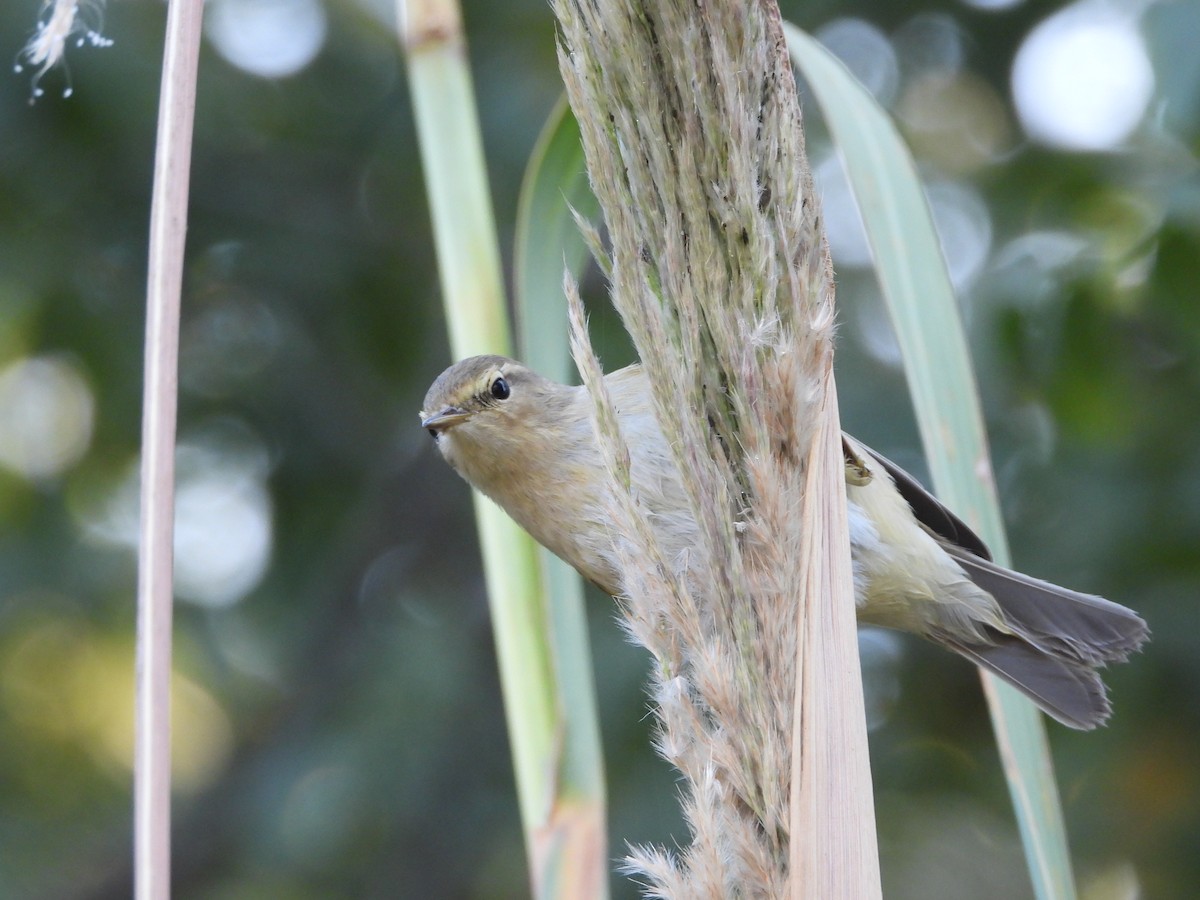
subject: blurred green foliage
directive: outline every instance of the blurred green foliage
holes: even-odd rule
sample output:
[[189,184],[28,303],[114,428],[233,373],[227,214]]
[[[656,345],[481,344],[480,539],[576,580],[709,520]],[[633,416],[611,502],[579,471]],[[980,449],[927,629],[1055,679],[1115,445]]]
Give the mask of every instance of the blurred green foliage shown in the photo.
[[[176,624],[174,881],[179,898],[506,897],[526,894],[521,840],[467,489],[436,456],[415,420],[426,385],[449,362],[403,69],[388,25],[348,0],[328,0],[325,43],[310,65],[290,77],[267,81],[234,67],[205,44],[198,104],[181,357],[180,491],[188,500]],[[1195,4],[1159,3],[1140,20],[1158,82],[1148,118],[1119,152],[1080,154],[1040,148],[1021,138],[1007,83],[1014,53],[1051,3],[987,12],[947,1],[923,6],[866,2],[783,4],[786,16],[815,32],[837,15],[871,21],[902,49],[894,103],[931,183],[964,186],[986,202],[987,251],[962,289],[1016,562],[1026,570],[1139,608],[1156,634],[1146,654],[1109,674],[1117,713],[1107,730],[1086,735],[1050,728],[1080,882],[1087,897],[1186,896],[1200,880],[1195,844],[1200,825],[1200,341],[1200,77],[1179,37],[1200,27]],[[0,782],[0,897],[125,898],[131,882],[130,750],[135,569],[129,534],[139,430],[146,232],[164,5],[127,0],[108,5],[103,29],[113,48],[69,48],[69,67],[44,76],[45,96],[31,106],[29,73],[0,78]],[[966,665],[915,642],[873,634],[866,654],[885,894],[889,897],[1026,897],[1027,880],[975,673]],[[467,3],[465,16],[498,217],[509,251],[519,178],[540,126],[559,95],[550,13],[543,2]],[[607,598],[593,596],[590,611],[610,786],[612,842],[684,840],[668,767],[651,754],[641,683],[647,660],[624,642]],[[919,473],[914,427],[868,271],[836,260],[841,290],[840,397],[848,428]],[[959,35],[958,81],[934,92],[936,110],[967,116],[930,130],[920,64],[930,21]],[[40,6],[34,0],[0,5],[0,46],[15,59]],[[618,325],[597,310],[594,327],[612,365],[628,358]],[[819,122],[809,123],[814,162],[829,154]],[[616,877],[615,896],[634,896],[634,887]]]

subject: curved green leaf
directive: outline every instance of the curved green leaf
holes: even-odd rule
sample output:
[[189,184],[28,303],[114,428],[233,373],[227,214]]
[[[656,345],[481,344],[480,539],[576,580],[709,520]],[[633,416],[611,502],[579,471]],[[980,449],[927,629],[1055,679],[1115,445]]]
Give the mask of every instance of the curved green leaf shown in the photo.
[[[573,380],[568,335],[567,308],[562,286],[564,266],[578,279],[589,253],[570,210],[589,217],[598,213],[598,206],[588,186],[578,126],[564,95],[547,119],[527,166],[518,203],[515,240],[515,263],[517,342],[522,361],[548,377],[567,384]],[[577,808],[587,808],[602,827],[605,818],[606,790],[597,709],[588,638],[583,580],[574,569],[541,546],[537,555],[549,605],[548,623],[565,707],[561,712],[561,743],[556,774],[561,796]],[[570,873],[552,872],[559,886],[578,883]],[[576,896],[571,891],[557,896]]]
[[[812,89],[842,158],[864,220],[881,286],[899,341],[926,454],[938,495],[982,535],[999,562],[1006,564],[1009,554],[991,471],[978,393],[955,297],[914,161],[889,117],[847,69],[812,37],[785,23],[790,54]],[[1024,844],[1031,877],[1038,898],[1069,898],[1075,895],[1064,824],[1042,717],[1028,700],[987,673],[983,675],[998,743]]]
[[589,220],[599,216],[599,206],[589,187],[578,125],[564,95],[550,114],[531,155],[518,202],[515,248],[516,317],[520,352],[526,364],[559,383],[574,380],[567,338],[568,330],[567,309],[562,289],[564,267],[578,279],[588,258],[589,250],[577,227],[572,210]]

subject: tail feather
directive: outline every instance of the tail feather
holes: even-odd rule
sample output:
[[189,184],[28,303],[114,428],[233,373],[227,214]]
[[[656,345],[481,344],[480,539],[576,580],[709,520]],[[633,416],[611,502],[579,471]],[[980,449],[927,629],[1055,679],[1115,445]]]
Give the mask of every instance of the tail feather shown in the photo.
[[946,547],[974,583],[990,593],[999,604],[1007,622],[1016,634],[1048,653],[1076,660],[1092,666],[1123,661],[1148,639],[1148,629],[1144,620],[1130,609],[1096,596],[1077,592],[1006,569],[952,547]]
[[1111,711],[1104,684],[1095,670],[1109,663],[1123,661],[1147,640],[1149,633],[1145,621],[1129,609],[1096,596],[1080,593],[997,566],[959,548],[945,546],[975,584],[993,596],[998,604],[1010,634],[990,630],[985,641],[966,641],[947,634],[934,635],[935,639],[991,671],[1022,691],[1049,715],[1073,728],[1090,729],[1104,723]]
[[1111,714],[1111,707],[1104,684],[1095,670],[1085,664],[1049,655],[1039,648],[1011,636],[994,633],[995,643],[966,643],[943,634],[934,635],[935,640],[998,676],[1030,698],[1040,709],[1064,725],[1081,730],[1090,730],[1105,723]]

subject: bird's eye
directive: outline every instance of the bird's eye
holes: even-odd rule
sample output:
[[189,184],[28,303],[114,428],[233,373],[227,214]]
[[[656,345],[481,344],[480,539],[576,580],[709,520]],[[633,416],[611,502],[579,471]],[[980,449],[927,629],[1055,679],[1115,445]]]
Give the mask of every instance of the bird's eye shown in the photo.
[[490,387],[490,392],[492,397],[498,400],[504,400],[508,399],[511,393],[511,389],[506,379],[500,376],[493,381]]
[[428,432],[435,442],[439,439],[439,434],[437,430],[438,429],[430,428],[429,427]]

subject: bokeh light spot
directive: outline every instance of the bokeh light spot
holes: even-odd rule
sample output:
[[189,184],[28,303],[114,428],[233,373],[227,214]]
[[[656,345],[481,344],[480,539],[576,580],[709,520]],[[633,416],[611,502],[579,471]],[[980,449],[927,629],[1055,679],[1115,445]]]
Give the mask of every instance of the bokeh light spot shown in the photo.
[[294,74],[312,62],[324,44],[327,33],[327,15],[320,0],[210,0],[205,18],[207,36],[217,50],[227,61],[249,73],[266,78],[280,78]]
[[874,730],[885,724],[900,698],[899,668],[903,658],[903,646],[900,638],[895,632],[873,627],[864,627],[858,631],[859,654],[862,668],[864,699],[868,730]]
[[962,0],[967,5],[978,9],[994,11],[1003,10],[1015,7],[1021,4],[1025,0]]
[[[104,635],[71,618],[39,621],[20,631],[6,648],[0,675],[0,706],[24,732],[41,740],[79,746],[95,760],[99,768],[126,778],[134,763],[134,653],[131,639]],[[186,793],[201,789],[218,777],[233,748],[232,722],[217,700],[198,684],[175,671],[172,678],[172,775],[175,788]]]
[[951,16],[938,13],[923,13],[915,16],[899,27],[891,38],[902,69],[906,76],[934,73],[951,76],[962,69],[965,55],[963,30]]
[[[948,181],[937,181],[926,185],[926,195],[951,278],[956,290],[968,287],[979,273],[988,257],[992,242],[992,222],[987,206],[977,189],[968,184]],[[814,179],[821,198],[824,221],[835,269],[869,267],[872,263],[872,253],[868,237],[850,184],[838,157],[832,154],[814,167]]]
[[953,173],[967,173],[993,161],[1010,146],[1012,139],[1011,123],[1003,102],[991,85],[977,76],[967,73],[952,74],[930,71],[914,79],[907,87],[899,104],[898,113],[911,144],[919,157],[937,164],[942,170]]
[[86,452],[92,436],[94,409],[93,395],[85,379],[76,366],[66,359],[46,356],[19,359],[0,372],[0,465],[32,480],[51,478],[73,466]]
[[320,867],[344,849],[344,843],[352,837],[350,829],[363,798],[354,772],[346,766],[320,766],[304,774],[292,787],[283,805],[280,820],[281,837],[292,858]]
[[271,364],[283,338],[279,321],[267,304],[243,297],[238,297],[215,303],[201,312],[188,322],[181,335],[180,352],[180,382],[190,392],[212,398],[227,396],[244,387],[245,383]]
[[959,292],[970,286],[981,270],[989,255],[993,238],[991,216],[986,203],[976,188],[961,182],[939,181],[927,185],[926,192],[934,222],[954,287]]
[[855,292],[852,310],[856,326],[852,333],[868,355],[882,365],[899,370],[902,365],[902,353],[884,299],[876,282],[872,279]]
[[[55,621],[37,625],[19,634],[5,647],[3,668],[0,672],[0,701],[6,714],[23,730],[46,738],[67,740],[78,730],[77,711],[70,702],[64,681],[66,673],[64,663],[77,664],[89,654],[90,648],[81,629],[66,621]],[[90,713],[85,725],[94,718]]]
[[872,254],[863,222],[850,185],[839,157],[831,154],[814,167],[814,180],[821,199],[823,219],[835,268],[855,267],[860,268],[871,265]]
[[859,18],[840,18],[823,25],[814,35],[828,50],[838,57],[872,94],[881,105],[889,106],[895,95],[899,81],[899,66],[894,48],[886,35],[873,24]]
[[258,474],[206,449],[182,446],[179,456],[179,483],[176,496],[175,585],[180,597],[205,606],[227,606],[239,600],[261,580],[270,558],[272,539],[272,522],[270,498]]
[[[268,468],[266,454],[256,436],[238,422],[224,419],[180,442],[176,454],[175,590],[180,599],[213,608],[234,605],[259,584],[270,562],[274,534],[272,502],[265,483]],[[98,540],[136,550],[138,543],[139,474],[136,460],[104,497],[79,512],[86,530]]]
[[1024,40],[1015,58],[1012,76],[1013,99],[1026,132],[1035,140],[1068,150],[1098,151],[1111,149],[1121,144],[1139,124],[1153,95],[1155,80],[1145,44],[1132,19],[1105,6],[1085,1],[1051,16],[1034,28]]

